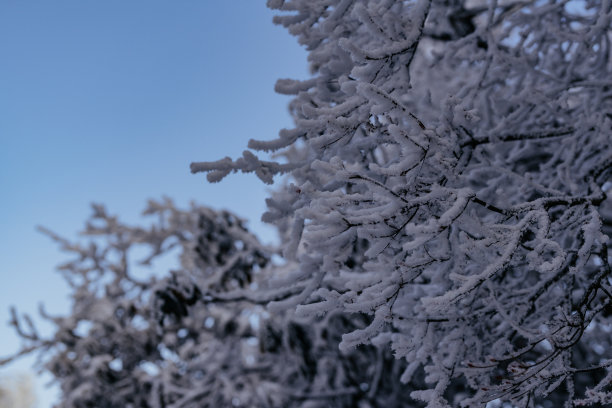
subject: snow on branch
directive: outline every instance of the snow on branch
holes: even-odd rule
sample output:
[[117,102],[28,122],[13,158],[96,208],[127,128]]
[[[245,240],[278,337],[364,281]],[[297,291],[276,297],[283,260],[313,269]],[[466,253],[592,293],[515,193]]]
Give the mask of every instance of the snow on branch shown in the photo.
[[[272,4],[287,14],[275,19],[308,48],[312,79],[278,81],[277,91],[295,96],[290,105],[296,128],[282,131],[279,140],[251,142],[251,149],[270,150],[296,167],[287,171],[291,182],[276,189],[264,219],[278,227],[290,263],[276,282],[296,294],[273,304],[275,310],[297,306],[298,315],[307,320],[338,313],[351,317],[366,316],[367,324],[343,333],[341,350],[357,350],[370,344],[391,349],[408,364],[402,379],[415,389],[411,397],[435,407],[480,406],[496,398],[520,406],[543,403],[596,405],[609,400],[608,367],[586,369],[611,356],[609,336],[602,335],[610,326],[610,280],[606,230],[610,232],[610,200],[604,191],[611,175],[612,88],[606,79],[611,75],[609,30],[612,13],[608,0],[535,3],[474,2],[297,0]],[[424,382],[414,373],[425,372]]]

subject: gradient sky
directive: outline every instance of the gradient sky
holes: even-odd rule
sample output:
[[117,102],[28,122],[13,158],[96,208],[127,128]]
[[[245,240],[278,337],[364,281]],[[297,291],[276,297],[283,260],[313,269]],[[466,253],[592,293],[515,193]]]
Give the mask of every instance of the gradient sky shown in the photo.
[[[36,314],[37,304],[43,301],[51,313],[64,313],[68,311],[67,289],[54,267],[66,258],[51,241],[34,230],[40,224],[66,237],[74,239],[90,212],[89,203],[100,202],[126,222],[137,222],[147,199],[168,195],[183,207],[191,200],[217,208],[228,208],[251,220],[249,225],[266,241],[274,240],[273,232],[258,221],[265,206],[266,186],[253,176],[232,176],[217,185],[208,184],[203,175],[190,175],[189,162],[240,156],[250,138],[272,139],[282,127],[292,126],[287,111],[288,98],[274,94],[273,86],[277,78],[306,78],[307,74],[306,53],[284,29],[271,24],[273,13],[266,9],[264,0],[207,1],[115,0],[81,0],[31,1],[5,0],[0,2],[0,235],[0,358],[18,349],[19,341],[7,324],[9,305],[16,305],[21,311]],[[38,380],[39,408],[49,408],[53,392],[44,390]],[[33,359],[27,359],[0,371],[0,376],[27,369]]]

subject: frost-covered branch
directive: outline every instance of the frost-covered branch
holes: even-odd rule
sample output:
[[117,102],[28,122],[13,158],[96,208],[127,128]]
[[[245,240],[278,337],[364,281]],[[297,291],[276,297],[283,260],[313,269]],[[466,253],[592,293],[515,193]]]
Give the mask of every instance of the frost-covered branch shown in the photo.
[[610,203],[604,191],[612,173],[612,101],[610,49],[611,5],[607,0],[528,2],[358,1],[269,1],[282,14],[275,19],[308,48],[312,79],[278,81],[277,91],[295,96],[290,105],[296,128],[282,131],[276,142],[250,142],[252,150],[270,150],[296,167],[288,172],[290,181],[271,197],[264,219],[278,226],[292,262],[276,285],[296,289],[294,296],[272,304],[276,309],[297,306],[298,315],[308,317],[336,313],[370,316],[368,325],[345,333],[340,348],[346,351],[372,344],[389,348],[408,364],[401,381],[412,385],[424,371],[425,385],[410,395],[430,407],[477,406],[497,398],[525,406],[542,402],[594,405],[609,401],[608,366],[595,369],[591,378],[579,370],[610,357],[609,338],[602,334],[610,328],[610,282],[608,241]]

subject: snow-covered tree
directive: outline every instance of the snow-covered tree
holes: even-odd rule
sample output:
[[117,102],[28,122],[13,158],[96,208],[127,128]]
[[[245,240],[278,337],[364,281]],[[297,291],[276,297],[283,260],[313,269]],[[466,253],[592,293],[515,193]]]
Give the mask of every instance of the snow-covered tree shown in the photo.
[[[177,210],[169,199],[161,202],[151,201],[145,213],[159,219],[146,227],[129,226],[109,215],[103,206],[97,205],[82,234],[90,239],[88,244],[72,243],[50,232],[45,231],[75,258],[59,267],[72,289],[73,306],[70,315],[54,317],[40,311],[57,328],[51,337],[41,336],[28,316],[20,318],[15,312],[12,323],[25,342],[20,355],[38,350],[46,368],[60,385],[62,394],[58,407],[168,407],[235,406],[260,407],[393,406],[408,398],[410,390],[400,383],[399,376],[407,364],[394,359],[390,351],[369,346],[350,353],[342,353],[338,347],[342,333],[362,327],[370,321],[367,317],[331,313],[316,322],[296,321],[289,312],[271,314],[265,311],[258,288],[284,267],[270,262],[274,251],[258,242],[244,227],[244,221],[231,214],[194,206],[187,211]],[[173,254],[181,259],[174,269],[159,272]],[[141,277],[143,267],[151,272]],[[144,257],[137,263],[133,258],[138,255]]]
[[268,184],[276,174],[289,173],[289,179],[269,201],[264,220],[276,224],[283,235],[283,255],[290,264],[274,287],[288,296],[269,305],[272,311],[296,307],[297,315],[305,317],[335,313],[371,316],[368,326],[344,334],[339,348],[346,353],[367,343],[390,349],[408,364],[400,379],[407,384],[424,374],[426,386],[410,395],[430,407],[454,405],[475,406],[493,400],[509,400],[528,407],[539,401],[566,402],[567,406],[612,403],[612,349],[610,342],[612,290],[607,242],[610,223],[610,203],[605,194],[612,171],[612,114],[611,3],[606,0],[540,1],[330,0],[280,0],[267,3],[285,13],[275,18],[308,48],[312,79],[278,81],[276,90],[295,97],[290,105],[296,128],[282,131],[274,141],[250,141],[251,150],[275,152],[278,161],[263,161],[247,150],[241,159],[191,164],[194,172],[205,171],[213,183],[233,171],[254,172]]
[[[274,153],[264,161],[248,150],[238,160],[192,163],[192,172],[205,172],[212,183],[235,171],[252,172],[268,184],[278,175],[286,175],[269,199],[263,219],[277,227],[282,240],[279,249],[261,245],[236,216],[196,206],[180,212],[168,201],[151,203],[146,213],[159,215],[159,222],[146,228],[125,226],[98,205],[85,233],[93,238],[91,246],[80,246],[51,235],[78,258],[62,267],[73,289],[74,308],[68,317],[48,317],[58,325],[53,338],[41,338],[31,324],[15,315],[13,323],[25,341],[23,353],[38,348],[63,389],[62,406],[182,407],[238,405],[260,407],[475,407],[510,402],[514,407],[603,406],[612,402],[612,278],[607,234],[612,232],[612,202],[606,195],[612,186],[612,5],[609,0],[490,1],[474,0],[269,0],[268,5],[282,12],[274,21],[284,26],[308,49],[312,79],[278,81],[276,91],[295,96],[289,106],[296,128],[282,130],[276,140],[249,142],[250,150]],[[167,273],[139,279],[131,272],[130,249],[143,244],[152,250],[144,262],[156,270],[155,258],[178,249],[181,264]]]

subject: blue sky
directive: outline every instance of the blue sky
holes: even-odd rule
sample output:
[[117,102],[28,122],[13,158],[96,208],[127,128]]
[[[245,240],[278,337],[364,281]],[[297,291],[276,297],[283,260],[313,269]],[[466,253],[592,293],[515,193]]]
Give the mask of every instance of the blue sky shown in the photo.
[[[19,342],[7,325],[9,305],[17,305],[20,310],[36,314],[37,303],[43,301],[51,312],[62,313],[68,311],[67,290],[54,267],[65,259],[52,242],[34,230],[39,224],[72,239],[90,213],[90,202],[101,202],[125,221],[136,222],[147,199],[167,195],[183,206],[192,200],[217,208],[228,208],[250,219],[250,226],[269,242],[274,234],[258,221],[265,205],[266,187],[253,176],[233,176],[218,185],[207,184],[203,175],[190,175],[189,162],[240,156],[249,138],[272,139],[282,127],[292,126],[287,111],[288,98],[274,94],[273,85],[278,77],[303,78],[307,76],[306,53],[284,29],[271,24],[273,13],[265,8],[265,0],[205,1],[115,0],[95,1],[73,0],[41,1],[0,1],[0,259],[0,357],[18,349]],[[39,408],[49,408],[52,393],[39,389]],[[25,369],[31,359],[0,371],[0,375]]]

